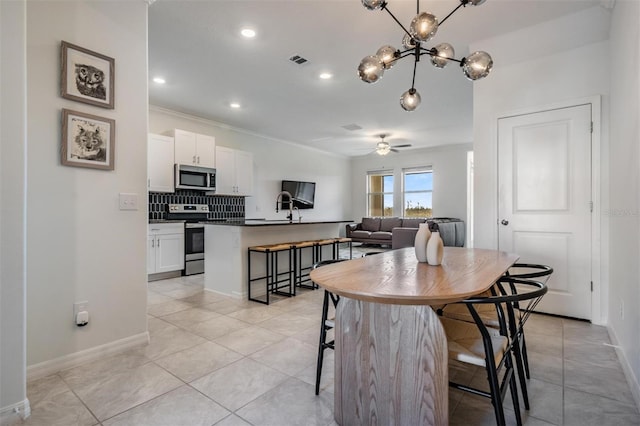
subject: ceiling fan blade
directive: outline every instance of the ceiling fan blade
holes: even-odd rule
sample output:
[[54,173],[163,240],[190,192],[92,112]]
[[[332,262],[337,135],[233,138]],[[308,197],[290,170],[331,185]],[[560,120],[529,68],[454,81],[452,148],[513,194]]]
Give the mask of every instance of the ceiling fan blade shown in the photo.
[[393,145],[392,148],[405,148],[410,147],[413,145],[411,144],[402,144],[400,145]]
[[400,152],[396,149],[392,148],[391,148],[390,151],[396,153]]

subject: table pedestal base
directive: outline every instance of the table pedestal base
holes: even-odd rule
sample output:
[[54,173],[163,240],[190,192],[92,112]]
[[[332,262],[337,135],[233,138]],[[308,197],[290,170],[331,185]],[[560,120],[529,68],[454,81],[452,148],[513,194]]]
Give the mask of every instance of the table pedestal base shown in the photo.
[[373,303],[341,297],[336,317],[335,374],[335,421],[341,425],[448,425],[448,365],[446,336],[437,315],[428,305],[397,305]]

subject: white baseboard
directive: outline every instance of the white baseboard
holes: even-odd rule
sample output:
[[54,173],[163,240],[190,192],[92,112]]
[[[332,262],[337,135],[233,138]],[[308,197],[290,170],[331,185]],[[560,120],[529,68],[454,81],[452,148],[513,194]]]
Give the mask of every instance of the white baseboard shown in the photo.
[[628,383],[630,387],[631,392],[635,402],[638,409],[640,412],[640,385],[638,381],[638,377],[636,377],[624,353],[619,345],[619,341],[615,332],[611,327],[612,326],[607,326],[608,333],[612,342],[615,347],[617,355]]
[[204,292],[205,291],[225,296],[235,298],[233,299],[238,299],[243,300],[247,298],[247,292],[238,292],[234,291],[230,294],[215,290],[206,288],[204,288]]
[[117,354],[141,346],[149,344],[149,333],[145,332],[139,334],[84,350],[40,363],[28,366],[27,371],[27,379],[28,381],[48,376],[57,372],[108,356]]
[[28,399],[24,399],[24,400],[14,404],[4,407],[0,408],[0,423],[4,424],[6,423],[11,423],[10,419],[13,418],[24,420],[31,415],[30,403]]

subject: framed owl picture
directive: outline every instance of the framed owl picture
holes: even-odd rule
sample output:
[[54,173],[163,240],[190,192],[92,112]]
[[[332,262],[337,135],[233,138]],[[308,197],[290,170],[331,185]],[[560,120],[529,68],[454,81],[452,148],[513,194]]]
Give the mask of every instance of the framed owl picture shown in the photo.
[[61,96],[64,98],[114,110],[114,80],[115,60],[111,58],[101,54],[64,41],[61,41]]
[[63,165],[108,170],[114,170],[115,132],[115,120],[70,110],[62,109],[62,136],[61,161]]

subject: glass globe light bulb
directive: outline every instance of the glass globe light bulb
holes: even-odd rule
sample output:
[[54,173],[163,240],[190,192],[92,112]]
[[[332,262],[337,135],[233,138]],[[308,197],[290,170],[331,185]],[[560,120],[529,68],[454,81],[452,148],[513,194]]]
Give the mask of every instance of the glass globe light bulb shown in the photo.
[[385,67],[382,61],[376,56],[370,55],[363,58],[358,68],[358,75],[361,80],[370,83],[374,83],[378,81],[383,76]]
[[481,51],[476,51],[464,58],[461,64],[463,72],[468,79],[474,81],[486,77],[490,72],[493,65],[493,61],[491,57],[488,53]]
[[396,49],[392,46],[386,45],[381,47],[380,47],[376,53],[376,55],[383,63],[385,69],[390,69],[395,65],[395,61],[396,57],[395,58]]
[[409,32],[416,41],[425,42],[431,39],[436,34],[438,27],[438,20],[434,15],[427,12],[422,12],[415,17],[412,21],[409,28]]
[[403,93],[400,99],[400,104],[403,109],[410,112],[415,110],[419,106],[421,102],[421,98],[418,92],[413,88]]
[[377,10],[382,8],[386,1],[382,0],[361,0],[364,7],[369,10]]
[[446,43],[441,43],[434,47],[432,50],[435,54],[431,56],[431,61],[434,66],[438,68],[443,68],[449,63],[449,59],[454,57],[455,53],[454,48],[450,44]]
[[402,44],[405,48],[406,49],[414,49],[416,46],[416,42],[410,35],[405,33],[402,40]]

